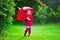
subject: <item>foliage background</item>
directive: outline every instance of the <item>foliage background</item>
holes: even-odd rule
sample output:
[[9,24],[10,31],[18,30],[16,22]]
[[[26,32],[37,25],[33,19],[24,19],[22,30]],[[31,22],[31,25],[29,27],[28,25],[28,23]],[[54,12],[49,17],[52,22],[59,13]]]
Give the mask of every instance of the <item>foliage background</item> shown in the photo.
[[28,6],[34,8],[34,12],[33,17],[34,15],[34,19],[33,23],[36,24],[40,24],[53,23],[59,23],[60,21],[60,0],[0,0],[0,30],[1,30],[5,27],[9,25],[15,24],[19,24],[22,25],[23,23],[23,21],[19,21],[16,19],[16,15],[18,10],[18,7]]

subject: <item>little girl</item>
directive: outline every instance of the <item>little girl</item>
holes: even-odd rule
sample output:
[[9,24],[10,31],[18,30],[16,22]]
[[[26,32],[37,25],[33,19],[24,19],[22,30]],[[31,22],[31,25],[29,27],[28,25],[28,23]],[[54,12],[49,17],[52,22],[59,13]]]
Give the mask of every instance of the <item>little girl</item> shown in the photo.
[[27,10],[26,14],[24,18],[24,24],[26,28],[25,33],[24,31],[24,35],[25,37],[28,31],[28,35],[29,37],[31,33],[32,21],[33,23],[33,18],[32,14],[30,10]]

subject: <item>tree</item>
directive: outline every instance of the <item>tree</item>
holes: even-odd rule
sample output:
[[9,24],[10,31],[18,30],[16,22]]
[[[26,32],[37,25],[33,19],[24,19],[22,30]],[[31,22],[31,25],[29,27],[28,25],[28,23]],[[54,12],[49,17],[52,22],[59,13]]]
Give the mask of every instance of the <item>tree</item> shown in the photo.
[[15,15],[15,5],[14,0],[0,0],[0,30],[3,30],[4,27],[10,24],[12,24],[13,18],[12,16]]

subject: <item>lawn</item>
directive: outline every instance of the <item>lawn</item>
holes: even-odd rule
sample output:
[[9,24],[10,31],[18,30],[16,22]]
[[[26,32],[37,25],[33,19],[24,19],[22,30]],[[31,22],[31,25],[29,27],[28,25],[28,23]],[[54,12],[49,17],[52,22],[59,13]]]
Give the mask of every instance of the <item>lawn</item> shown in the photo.
[[4,31],[3,29],[1,36],[0,34],[0,40],[60,40],[60,25],[58,24],[47,24],[45,25],[33,25],[32,30],[31,36],[30,37],[26,36],[26,37],[23,36],[25,28],[24,26],[15,25],[9,26],[6,27]]

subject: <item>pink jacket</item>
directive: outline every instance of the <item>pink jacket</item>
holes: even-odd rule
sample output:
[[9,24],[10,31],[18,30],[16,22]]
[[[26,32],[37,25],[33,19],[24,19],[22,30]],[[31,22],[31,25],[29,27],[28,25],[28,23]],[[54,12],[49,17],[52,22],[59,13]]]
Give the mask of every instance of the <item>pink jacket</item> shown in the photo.
[[[24,24],[25,26],[32,26],[32,22],[33,22],[33,16],[32,15],[26,15],[24,19]],[[30,18],[28,19],[28,18]],[[30,19],[30,20],[29,19]]]

